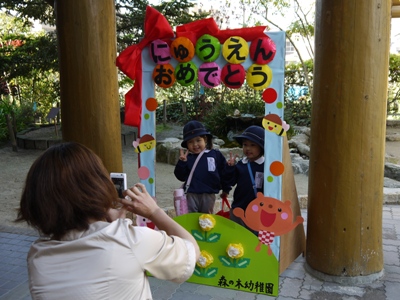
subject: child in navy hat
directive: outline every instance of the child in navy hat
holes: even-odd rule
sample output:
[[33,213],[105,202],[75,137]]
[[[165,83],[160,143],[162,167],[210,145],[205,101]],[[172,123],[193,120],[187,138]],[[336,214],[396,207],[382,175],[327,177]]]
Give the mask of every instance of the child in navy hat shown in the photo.
[[265,131],[262,127],[253,125],[249,127],[241,134],[234,137],[241,146],[242,148],[244,157],[236,163],[236,156],[232,158],[232,154],[228,162],[229,167],[228,169],[231,176],[231,186],[237,185],[236,186],[233,197],[230,214],[230,219],[248,228],[241,219],[232,214],[234,208],[239,207],[245,210],[249,203],[256,198],[257,191],[263,193],[264,171],[264,139]]
[[203,124],[197,121],[190,121],[183,127],[183,141],[180,145],[188,150],[180,149],[179,159],[175,167],[174,174],[178,180],[185,182],[184,186],[186,187],[186,182],[198,156],[202,155],[198,161],[192,176],[186,195],[188,207],[188,212],[213,213],[214,206],[216,198],[215,194],[218,194],[221,189],[223,190],[222,196],[226,196],[229,192],[231,188],[229,184],[229,180],[226,176],[227,161],[220,151],[212,149],[212,136],[205,128]]

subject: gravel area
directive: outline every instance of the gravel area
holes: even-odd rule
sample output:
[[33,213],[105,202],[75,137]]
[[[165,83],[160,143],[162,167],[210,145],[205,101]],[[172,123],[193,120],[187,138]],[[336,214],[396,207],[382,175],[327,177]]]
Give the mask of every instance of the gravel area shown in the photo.
[[[16,216],[16,209],[19,204],[19,200],[26,175],[33,161],[43,152],[40,150],[22,149],[18,149],[18,152],[13,152],[10,145],[6,145],[0,148],[0,225],[27,227],[24,223],[12,223]],[[162,208],[173,207],[172,191],[181,184],[173,174],[174,166],[163,163],[156,163],[156,190],[157,200]],[[127,173],[128,185],[132,185],[140,180],[137,175],[138,162],[137,160],[138,156],[131,145],[126,145],[122,147],[123,166],[124,172]],[[392,140],[386,140],[386,155],[400,159],[400,128],[391,127],[387,131],[388,136],[396,137]],[[174,125],[169,124],[167,129],[156,134],[157,141],[170,137],[174,137],[179,138],[182,134],[182,126]],[[307,193],[308,177],[303,174],[298,174],[295,178],[298,194],[301,195]],[[26,134],[32,137],[47,137],[50,135],[55,135],[55,126],[51,126],[28,132]],[[132,127],[123,125],[122,130],[132,130]],[[57,127],[58,132],[61,136],[61,128]]]

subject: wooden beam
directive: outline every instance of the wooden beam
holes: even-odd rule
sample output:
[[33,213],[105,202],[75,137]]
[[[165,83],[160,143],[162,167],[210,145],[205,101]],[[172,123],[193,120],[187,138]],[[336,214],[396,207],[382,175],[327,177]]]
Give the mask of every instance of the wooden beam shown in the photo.
[[400,6],[400,0],[392,0],[392,6]]
[[400,5],[398,6],[392,6],[391,11],[391,17],[394,18],[400,18]]

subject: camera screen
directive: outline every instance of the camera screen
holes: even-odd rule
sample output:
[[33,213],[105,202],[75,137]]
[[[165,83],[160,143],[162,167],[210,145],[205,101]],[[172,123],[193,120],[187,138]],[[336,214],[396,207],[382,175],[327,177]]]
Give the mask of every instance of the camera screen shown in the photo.
[[124,187],[124,179],[122,178],[112,178],[112,180],[118,193],[118,196],[121,198],[123,198],[122,191],[123,193]]

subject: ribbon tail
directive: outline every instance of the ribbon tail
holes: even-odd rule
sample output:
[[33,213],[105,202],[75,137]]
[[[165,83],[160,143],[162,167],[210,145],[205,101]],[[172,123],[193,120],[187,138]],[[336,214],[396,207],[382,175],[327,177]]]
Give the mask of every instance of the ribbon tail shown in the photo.
[[141,82],[135,82],[134,86],[125,96],[125,115],[124,124],[129,126],[138,127],[138,136],[140,136],[141,115],[142,111],[142,99],[141,95],[142,91]]

